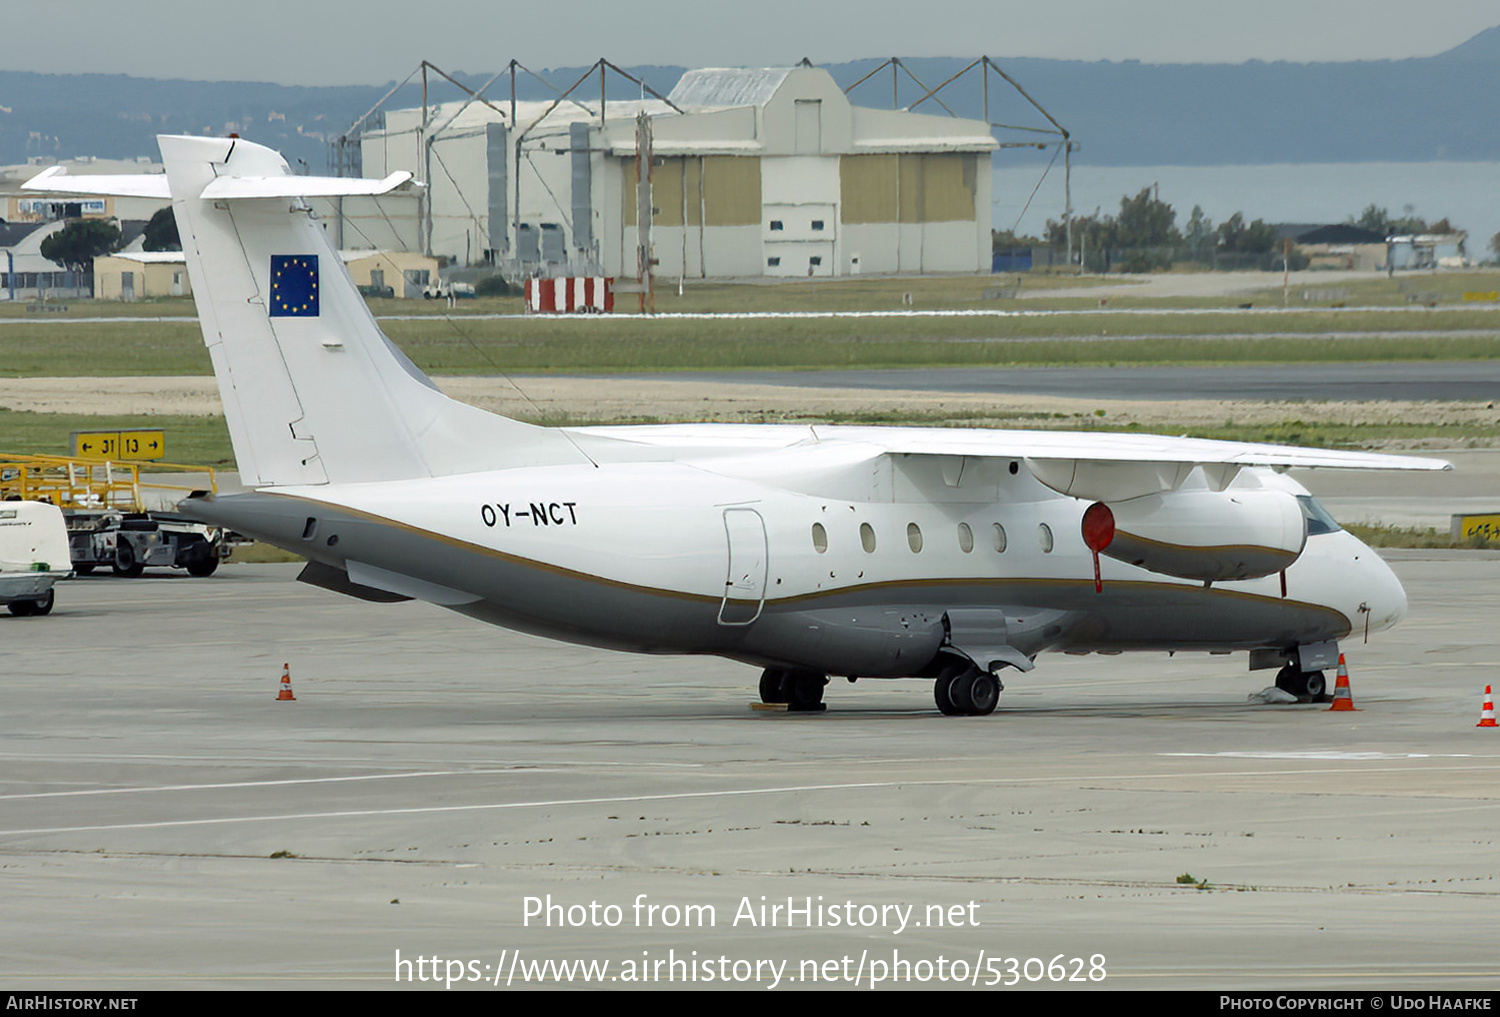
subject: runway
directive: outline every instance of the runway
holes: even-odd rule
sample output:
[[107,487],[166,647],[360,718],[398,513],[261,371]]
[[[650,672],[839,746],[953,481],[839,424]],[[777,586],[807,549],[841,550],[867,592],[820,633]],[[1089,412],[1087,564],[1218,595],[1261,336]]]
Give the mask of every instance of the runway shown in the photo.
[[1422,361],[1416,362],[1320,363],[1250,365],[1107,367],[992,367],[859,369],[838,370],[687,373],[658,376],[664,378],[800,387],[905,390],[1002,395],[1031,395],[1072,398],[1178,401],[1210,398],[1275,402],[1421,401],[1493,402],[1500,393],[1500,361],[1453,362]]
[[[824,715],[752,712],[753,670],[718,659],[636,657],[570,647],[488,628],[424,604],[371,605],[291,582],[298,566],[232,564],[210,579],[93,577],[61,585],[53,616],[0,619],[0,866],[5,888],[0,974],[9,989],[491,987],[575,984],[775,987],[924,985],[1216,989],[1494,989],[1500,944],[1500,732],[1476,728],[1483,684],[1500,681],[1492,619],[1500,605],[1500,553],[1393,552],[1413,605],[1405,626],[1347,646],[1358,713],[1247,702],[1271,680],[1236,656],[1042,657],[1035,672],[1013,676],[994,717],[940,718],[926,682],[835,682]],[[274,701],[283,662],[290,662],[296,702]]]

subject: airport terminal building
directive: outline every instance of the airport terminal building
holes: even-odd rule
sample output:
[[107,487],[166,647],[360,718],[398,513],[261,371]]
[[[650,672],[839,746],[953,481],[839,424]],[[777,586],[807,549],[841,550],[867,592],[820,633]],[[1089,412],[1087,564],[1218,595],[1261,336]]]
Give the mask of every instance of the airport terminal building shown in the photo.
[[423,250],[459,265],[495,264],[509,275],[635,275],[638,222],[637,114],[647,113],[651,126],[651,241],[657,276],[696,278],[844,276],[865,273],[956,273],[988,271],[990,261],[991,153],[998,145],[982,121],[853,106],[825,70],[806,67],[692,71],[662,100],[463,103],[387,112],[384,125],[361,136],[362,173],[374,177],[405,169],[431,185],[419,196],[352,199],[325,210],[340,247]]

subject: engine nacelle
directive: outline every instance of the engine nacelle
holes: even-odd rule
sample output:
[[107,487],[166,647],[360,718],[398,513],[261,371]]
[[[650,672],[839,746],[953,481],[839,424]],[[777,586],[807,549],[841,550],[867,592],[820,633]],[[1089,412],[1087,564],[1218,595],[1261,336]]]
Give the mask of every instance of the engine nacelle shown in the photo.
[[1286,492],[1263,490],[1221,491],[1197,490],[1145,496],[1109,505],[1096,501],[1085,513],[1082,528],[1086,545],[1099,554],[1161,574],[1205,582],[1256,579],[1286,570],[1300,555],[1308,538],[1305,518],[1295,498]]

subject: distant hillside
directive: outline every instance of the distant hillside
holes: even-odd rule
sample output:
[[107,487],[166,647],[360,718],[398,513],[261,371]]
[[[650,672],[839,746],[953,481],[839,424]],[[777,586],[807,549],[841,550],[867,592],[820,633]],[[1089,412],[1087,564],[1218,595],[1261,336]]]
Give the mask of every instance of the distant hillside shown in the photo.
[[[1500,159],[1500,26],[1438,56],[1413,60],[1302,64],[1176,65],[1003,58],[998,62],[1071,131],[1082,147],[1076,161],[1096,165],[1189,165]],[[237,133],[280,149],[317,173],[327,166],[326,140],[341,133],[392,86],[301,87],[254,83],[165,81],[119,76],[0,72],[0,165],[23,162],[30,156],[154,156],[157,133]],[[1025,126],[1044,125],[1043,119],[998,78],[990,78],[990,119]],[[954,113],[979,118],[984,108],[977,71],[941,95]],[[931,86],[964,68],[968,59],[933,58],[904,61],[913,73]],[[889,68],[851,94],[860,105],[890,107],[892,86]],[[630,69],[664,94],[670,90],[683,68],[651,67]],[[881,64],[877,59],[827,66],[846,88]],[[408,85],[390,101],[391,108],[420,104],[420,87]],[[568,86],[584,71],[579,67],[543,71],[552,82]],[[897,91],[902,105],[918,101],[923,91],[903,76]],[[522,97],[541,98],[549,93],[525,76],[520,79]],[[622,98],[640,95],[637,87],[617,78],[611,90]],[[1013,149],[1001,157],[1019,162],[1049,155]],[[443,84],[432,101],[458,98],[459,91]],[[492,87],[497,101],[509,91],[504,78]],[[472,88],[488,75],[462,75]],[[919,111],[944,112],[929,99]]]
[[1440,55],[1437,59],[1462,60],[1489,60],[1500,59],[1500,25],[1480,33],[1459,46]]

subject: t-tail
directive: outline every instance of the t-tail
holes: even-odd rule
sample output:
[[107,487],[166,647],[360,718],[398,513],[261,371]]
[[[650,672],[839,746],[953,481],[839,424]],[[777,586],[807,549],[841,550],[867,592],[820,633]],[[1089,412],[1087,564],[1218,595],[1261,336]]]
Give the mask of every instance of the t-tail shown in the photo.
[[[381,194],[410,184],[410,174],[398,173],[381,180],[296,176],[277,152],[242,139],[164,136],[159,141],[166,170],[165,182],[179,230],[205,343],[209,349],[242,482],[251,487],[401,480],[519,466],[587,462],[564,434],[501,417],[448,398],[382,333],[307,198]],[[71,177],[50,173],[32,182],[36,189],[90,193],[160,189],[162,178]]]

